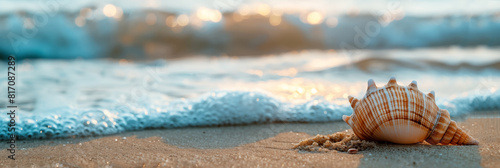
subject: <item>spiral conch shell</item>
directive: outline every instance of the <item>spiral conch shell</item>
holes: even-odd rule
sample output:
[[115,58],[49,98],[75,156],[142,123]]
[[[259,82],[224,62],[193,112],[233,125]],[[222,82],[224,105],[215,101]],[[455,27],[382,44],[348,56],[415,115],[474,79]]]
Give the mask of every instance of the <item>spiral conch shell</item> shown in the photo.
[[386,86],[377,88],[372,78],[368,82],[368,86],[366,96],[360,100],[350,96],[348,97],[354,112],[351,116],[344,115],[343,119],[353,130],[356,135],[361,139],[365,140],[386,141],[401,144],[412,144],[426,141],[431,144],[440,144],[445,145],[449,144],[464,145],[477,145],[478,141],[465,133],[462,129],[457,126],[456,122],[451,120],[448,110],[439,109],[435,102],[435,94],[432,90],[429,94],[424,94],[418,90],[416,81],[411,82],[407,87],[401,86],[397,84],[396,80],[393,76]]

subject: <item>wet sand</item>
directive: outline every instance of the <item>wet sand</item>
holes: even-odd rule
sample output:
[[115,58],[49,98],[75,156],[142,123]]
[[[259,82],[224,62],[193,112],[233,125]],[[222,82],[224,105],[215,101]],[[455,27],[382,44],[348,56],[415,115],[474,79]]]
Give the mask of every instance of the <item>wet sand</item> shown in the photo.
[[17,143],[21,150],[16,151],[16,161],[7,159],[8,151],[4,149],[0,152],[0,167],[32,167],[32,165],[43,167],[104,167],[108,166],[117,167],[333,167],[437,167],[494,167],[500,164],[500,118],[482,118],[472,117],[458,123],[462,127],[480,142],[480,146],[434,146],[426,144],[406,145],[400,145],[384,143],[378,143],[375,148],[353,154],[348,154],[344,152],[331,151],[324,153],[315,153],[292,150],[293,146],[302,140],[318,134],[329,134],[350,129],[344,122],[302,124],[271,124],[244,126],[198,128],[189,128],[165,130],[150,130],[126,133],[114,136],[91,138],[35,141],[21,141]]

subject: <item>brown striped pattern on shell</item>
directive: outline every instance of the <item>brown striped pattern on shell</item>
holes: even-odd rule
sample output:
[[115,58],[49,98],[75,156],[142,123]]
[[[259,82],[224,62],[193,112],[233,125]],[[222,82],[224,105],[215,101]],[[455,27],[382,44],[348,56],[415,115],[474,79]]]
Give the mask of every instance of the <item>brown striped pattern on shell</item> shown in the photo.
[[408,144],[421,142],[425,140],[432,144],[465,144],[467,145],[478,144],[478,142],[468,135],[461,129],[457,126],[456,122],[451,120],[448,111],[439,108],[435,103],[434,91],[426,95],[418,90],[415,80],[407,87],[397,85],[396,78],[391,78],[387,85],[378,89],[372,79],[368,81],[368,87],[366,96],[360,100],[350,96],[348,97],[354,112],[351,116],[344,116],[343,118],[351,127],[357,136],[366,140],[387,141],[395,143]]

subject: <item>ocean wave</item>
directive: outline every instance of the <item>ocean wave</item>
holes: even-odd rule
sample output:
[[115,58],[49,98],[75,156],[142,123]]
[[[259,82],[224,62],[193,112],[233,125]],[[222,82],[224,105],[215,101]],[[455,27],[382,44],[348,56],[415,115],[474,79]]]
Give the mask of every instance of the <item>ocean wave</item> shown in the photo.
[[[54,14],[44,20],[35,20],[42,18],[38,16],[39,12],[33,11],[0,14],[0,24],[7,26],[0,27],[0,34],[4,34],[7,38],[0,39],[0,57],[14,54],[20,58],[100,58],[104,57],[117,58],[140,59],[176,58],[194,55],[207,55],[254,56],[312,49],[326,50],[331,49],[353,51],[367,49],[406,49],[455,46],[468,47],[484,46],[493,47],[500,46],[500,34],[496,32],[500,27],[500,14],[491,12],[483,14],[440,14],[435,16],[415,15],[408,15],[401,18],[390,18],[368,13],[331,15],[325,16],[321,23],[314,25],[306,21],[300,13],[285,13],[280,16],[280,24],[275,26],[270,25],[270,16],[264,16],[256,14],[246,16],[243,20],[234,20],[234,16],[239,13],[230,11],[222,14],[219,22],[202,21],[193,14],[190,23],[201,23],[197,25],[178,26],[170,27],[165,22],[166,18],[176,18],[180,14],[158,10],[125,11],[121,19],[104,17],[98,18],[84,18],[86,24],[81,26],[75,25],[81,11],[75,12],[66,11]],[[153,15],[156,20],[153,25],[148,25],[145,17]]]

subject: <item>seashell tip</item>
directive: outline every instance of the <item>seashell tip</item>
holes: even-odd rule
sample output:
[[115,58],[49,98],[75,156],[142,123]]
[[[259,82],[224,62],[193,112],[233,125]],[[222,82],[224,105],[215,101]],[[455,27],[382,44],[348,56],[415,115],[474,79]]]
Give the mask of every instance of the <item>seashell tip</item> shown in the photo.
[[348,125],[352,125],[349,123],[350,116],[344,115],[343,114],[342,118]]
[[430,91],[432,92],[428,93],[428,96],[432,98],[433,99],[435,99],[435,92],[434,91]]
[[418,89],[417,84],[417,83],[414,79],[408,86],[411,88]]
[[465,144],[466,145],[479,145],[479,142],[477,140],[473,139],[472,139]]
[[397,85],[397,82],[395,77],[391,77],[388,83],[388,85]]
[[377,90],[377,87],[373,79],[369,79],[368,82],[367,94],[368,94],[372,92]]
[[354,110],[355,107],[359,101],[360,100],[351,96],[348,97],[350,104],[351,102],[351,106]]
[[348,98],[349,102],[353,102],[351,101],[355,98],[354,97],[349,95]]

